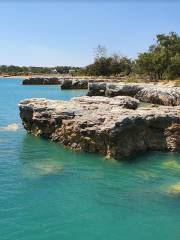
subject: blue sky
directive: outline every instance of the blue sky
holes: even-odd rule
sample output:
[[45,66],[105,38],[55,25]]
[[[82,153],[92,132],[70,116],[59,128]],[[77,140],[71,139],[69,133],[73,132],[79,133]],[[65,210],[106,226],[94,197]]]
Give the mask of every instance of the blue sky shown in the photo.
[[79,66],[85,66],[93,61],[93,49],[99,44],[106,46],[109,54],[116,52],[129,57],[135,58],[139,52],[147,50],[148,46],[153,43],[156,34],[174,31],[180,34],[180,3],[175,1],[171,3],[159,1],[157,4],[155,1],[146,3],[142,1],[99,1],[87,2],[77,1],[69,1],[69,3],[55,1],[51,3],[47,1],[43,1],[23,3],[22,1],[18,2],[14,0],[6,3],[0,2],[0,64],[5,64],[43,66],[70,65]]

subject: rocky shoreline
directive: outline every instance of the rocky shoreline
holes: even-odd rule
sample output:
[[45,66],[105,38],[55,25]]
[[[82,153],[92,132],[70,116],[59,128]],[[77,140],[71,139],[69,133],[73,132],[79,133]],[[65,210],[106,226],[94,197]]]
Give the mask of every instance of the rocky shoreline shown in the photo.
[[104,96],[108,97],[123,96],[130,96],[135,98],[143,102],[161,105],[176,106],[180,105],[180,87],[172,87],[162,86],[158,84],[146,83],[108,83],[102,82],[100,83],[95,81],[91,81],[80,79],[69,79],[47,78],[31,78],[23,80],[22,85],[60,85],[62,90],[83,89],[88,89],[87,96]]
[[88,89],[88,80],[70,79],[64,79],[53,77],[45,78],[47,77],[31,77],[33,78],[28,78],[23,80],[22,83],[22,85],[60,85],[62,90],[80,89]]
[[90,152],[99,153],[107,157],[118,159],[131,156],[137,153],[154,150],[167,151],[180,151],[180,106],[153,106],[146,108],[138,108],[139,100],[128,96],[118,96],[109,98],[102,96],[86,96],[82,97],[74,98],[69,101],[60,101],[41,99],[28,99],[23,101],[19,104],[20,114],[24,127],[28,133],[46,138],[60,143],[72,149]]

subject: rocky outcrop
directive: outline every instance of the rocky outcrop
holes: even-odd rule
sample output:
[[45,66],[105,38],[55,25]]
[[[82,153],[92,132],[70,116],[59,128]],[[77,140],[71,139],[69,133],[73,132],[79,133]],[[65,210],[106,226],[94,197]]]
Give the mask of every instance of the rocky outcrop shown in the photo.
[[123,83],[119,84],[111,83],[89,83],[88,90],[88,96],[105,96],[109,97],[120,96],[130,96],[134,97],[137,93],[145,87],[145,84],[138,84],[134,83],[128,84]]
[[23,85],[58,85],[62,82],[59,79],[54,77],[50,78],[34,77],[32,78],[24,79],[22,82]]
[[87,95],[90,96],[105,96],[106,89],[106,85],[108,84],[104,83],[89,83],[88,86],[88,91]]
[[75,79],[71,80],[70,79],[66,79],[64,80],[63,80],[61,85],[61,89],[88,89],[88,81],[86,80],[79,80]]
[[31,134],[44,137],[63,144],[73,149],[88,152],[100,153],[108,157],[112,157],[116,159],[124,157],[128,157],[136,153],[152,150],[173,151],[180,151],[180,107],[175,107],[165,106],[145,108],[140,108],[133,110],[138,105],[138,101],[130,97],[117,97],[113,98],[99,97],[79,97],[68,101],[60,101],[41,99],[30,99],[22,101],[19,105],[21,119],[26,130]]
[[139,99],[140,101],[153,103],[155,104],[164,105],[175,106],[180,105],[180,88],[176,87],[166,88],[168,87],[156,87],[158,86],[148,87],[147,86],[145,87],[136,93],[135,98]]
[[105,96],[111,97],[118,96],[130,96],[134,97],[138,92],[144,88],[144,84],[135,84],[131,83],[133,84],[106,84],[106,87]]
[[87,95],[90,96],[105,96],[109,97],[120,96],[129,96],[134,97],[140,101],[150,103],[162,105],[175,106],[180,105],[180,87],[165,87],[157,85],[141,83],[138,84],[134,83],[128,83],[130,84],[124,83],[119,84],[99,83],[89,83],[89,86]]

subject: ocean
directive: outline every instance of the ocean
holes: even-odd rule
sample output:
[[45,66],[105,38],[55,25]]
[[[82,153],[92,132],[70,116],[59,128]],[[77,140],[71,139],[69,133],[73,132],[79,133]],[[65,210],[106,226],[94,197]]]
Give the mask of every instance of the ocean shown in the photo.
[[118,161],[112,160],[106,160],[103,156],[71,151],[60,145],[41,138],[28,135],[22,126],[18,108],[18,103],[25,98],[38,97],[52,99],[60,99],[67,100],[73,97],[87,94],[85,90],[60,90],[59,86],[23,86],[20,79],[11,79],[5,78],[0,80],[0,240],[122,240],[180,240],[180,153],[172,153],[153,152],[139,155],[129,161],[125,160]]

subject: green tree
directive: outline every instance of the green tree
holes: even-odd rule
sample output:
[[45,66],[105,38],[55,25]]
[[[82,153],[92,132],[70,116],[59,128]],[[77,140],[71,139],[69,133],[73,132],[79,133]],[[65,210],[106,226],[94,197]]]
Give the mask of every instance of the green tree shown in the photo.
[[137,73],[144,76],[148,76],[151,79],[172,79],[176,78],[180,76],[178,68],[179,64],[180,44],[180,38],[176,33],[172,32],[168,35],[162,34],[157,35],[157,39],[156,44],[152,45],[149,47],[149,51],[144,53],[139,54],[138,58],[136,61],[135,69]]
[[173,57],[171,59],[171,63],[168,67],[166,73],[167,80],[168,79],[175,79],[180,77],[180,53],[178,53]]

